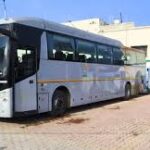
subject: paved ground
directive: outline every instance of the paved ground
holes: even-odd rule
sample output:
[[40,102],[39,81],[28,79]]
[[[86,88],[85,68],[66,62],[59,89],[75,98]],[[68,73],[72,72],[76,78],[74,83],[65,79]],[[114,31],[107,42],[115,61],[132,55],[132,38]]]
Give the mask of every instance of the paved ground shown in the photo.
[[73,109],[66,116],[62,118],[53,119],[47,115],[48,114],[33,117],[15,120],[0,120],[0,150],[52,150],[150,150],[150,96],[142,96],[144,97],[135,98],[129,101],[114,100],[109,102],[103,102],[96,104]]

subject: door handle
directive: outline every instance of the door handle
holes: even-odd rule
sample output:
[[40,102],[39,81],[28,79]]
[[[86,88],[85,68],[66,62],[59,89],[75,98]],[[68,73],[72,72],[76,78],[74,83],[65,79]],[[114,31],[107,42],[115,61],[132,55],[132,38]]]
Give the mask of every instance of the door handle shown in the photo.
[[32,84],[34,83],[34,80],[29,80],[29,83]]

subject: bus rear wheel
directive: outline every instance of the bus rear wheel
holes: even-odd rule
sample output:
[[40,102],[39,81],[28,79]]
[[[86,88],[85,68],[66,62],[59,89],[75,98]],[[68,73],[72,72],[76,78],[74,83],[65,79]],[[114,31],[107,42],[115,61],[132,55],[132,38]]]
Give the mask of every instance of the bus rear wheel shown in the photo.
[[52,113],[51,111],[52,116],[57,116],[55,117],[60,116],[61,116],[66,112],[67,106],[67,98],[66,94],[62,91],[60,90],[56,90],[54,93],[52,100]]
[[131,85],[130,84],[126,84],[125,89],[125,100],[127,100],[131,98]]

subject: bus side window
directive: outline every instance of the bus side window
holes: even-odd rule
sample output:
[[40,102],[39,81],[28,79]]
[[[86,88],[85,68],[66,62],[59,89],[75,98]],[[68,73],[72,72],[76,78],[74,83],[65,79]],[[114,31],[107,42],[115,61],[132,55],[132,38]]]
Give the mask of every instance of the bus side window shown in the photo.
[[75,58],[73,58],[73,54],[68,54],[66,59],[67,61],[71,61]]
[[124,53],[120,50],[122,49],[117,48],[113,48],[113,64],[116,65],[124,65],[123,54]]
[[65,60],[65,57],[62,51],[56,51],[55,54],[55,59],[58,60]]
[[94,43],[81,40],[76,40],[77,48],[77,61],[82,62],[91,63],[95,63],[97,62],[96,51],[96,45]]
[[112,48],[104,45],[98,45],[98,63],[103,64],[112,64]]
[[74,61],[74,40],[71,38],[67,36],[55,34],[49,34],[48,32],[47,36],[48,50],[48,59],[56,60],[69,61]]

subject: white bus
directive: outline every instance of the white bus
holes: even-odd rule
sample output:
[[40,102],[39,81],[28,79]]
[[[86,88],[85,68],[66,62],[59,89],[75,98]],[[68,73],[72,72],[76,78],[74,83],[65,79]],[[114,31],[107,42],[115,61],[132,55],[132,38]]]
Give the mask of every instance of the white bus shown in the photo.
[[40,19],[30,18],[22,18],[18,19],[9,19],[0,21],[0,98],[0,118],[8,118],[39,113],[50,112],[54,115],[60,115],[64,113],[67,108],[111,99],[121,97],[129,98],[131,96],[132,90],[133,79],[126,77],[125,69],[123,59],[123,52],[121,49],[123,45],[118,41],[69,27]]

